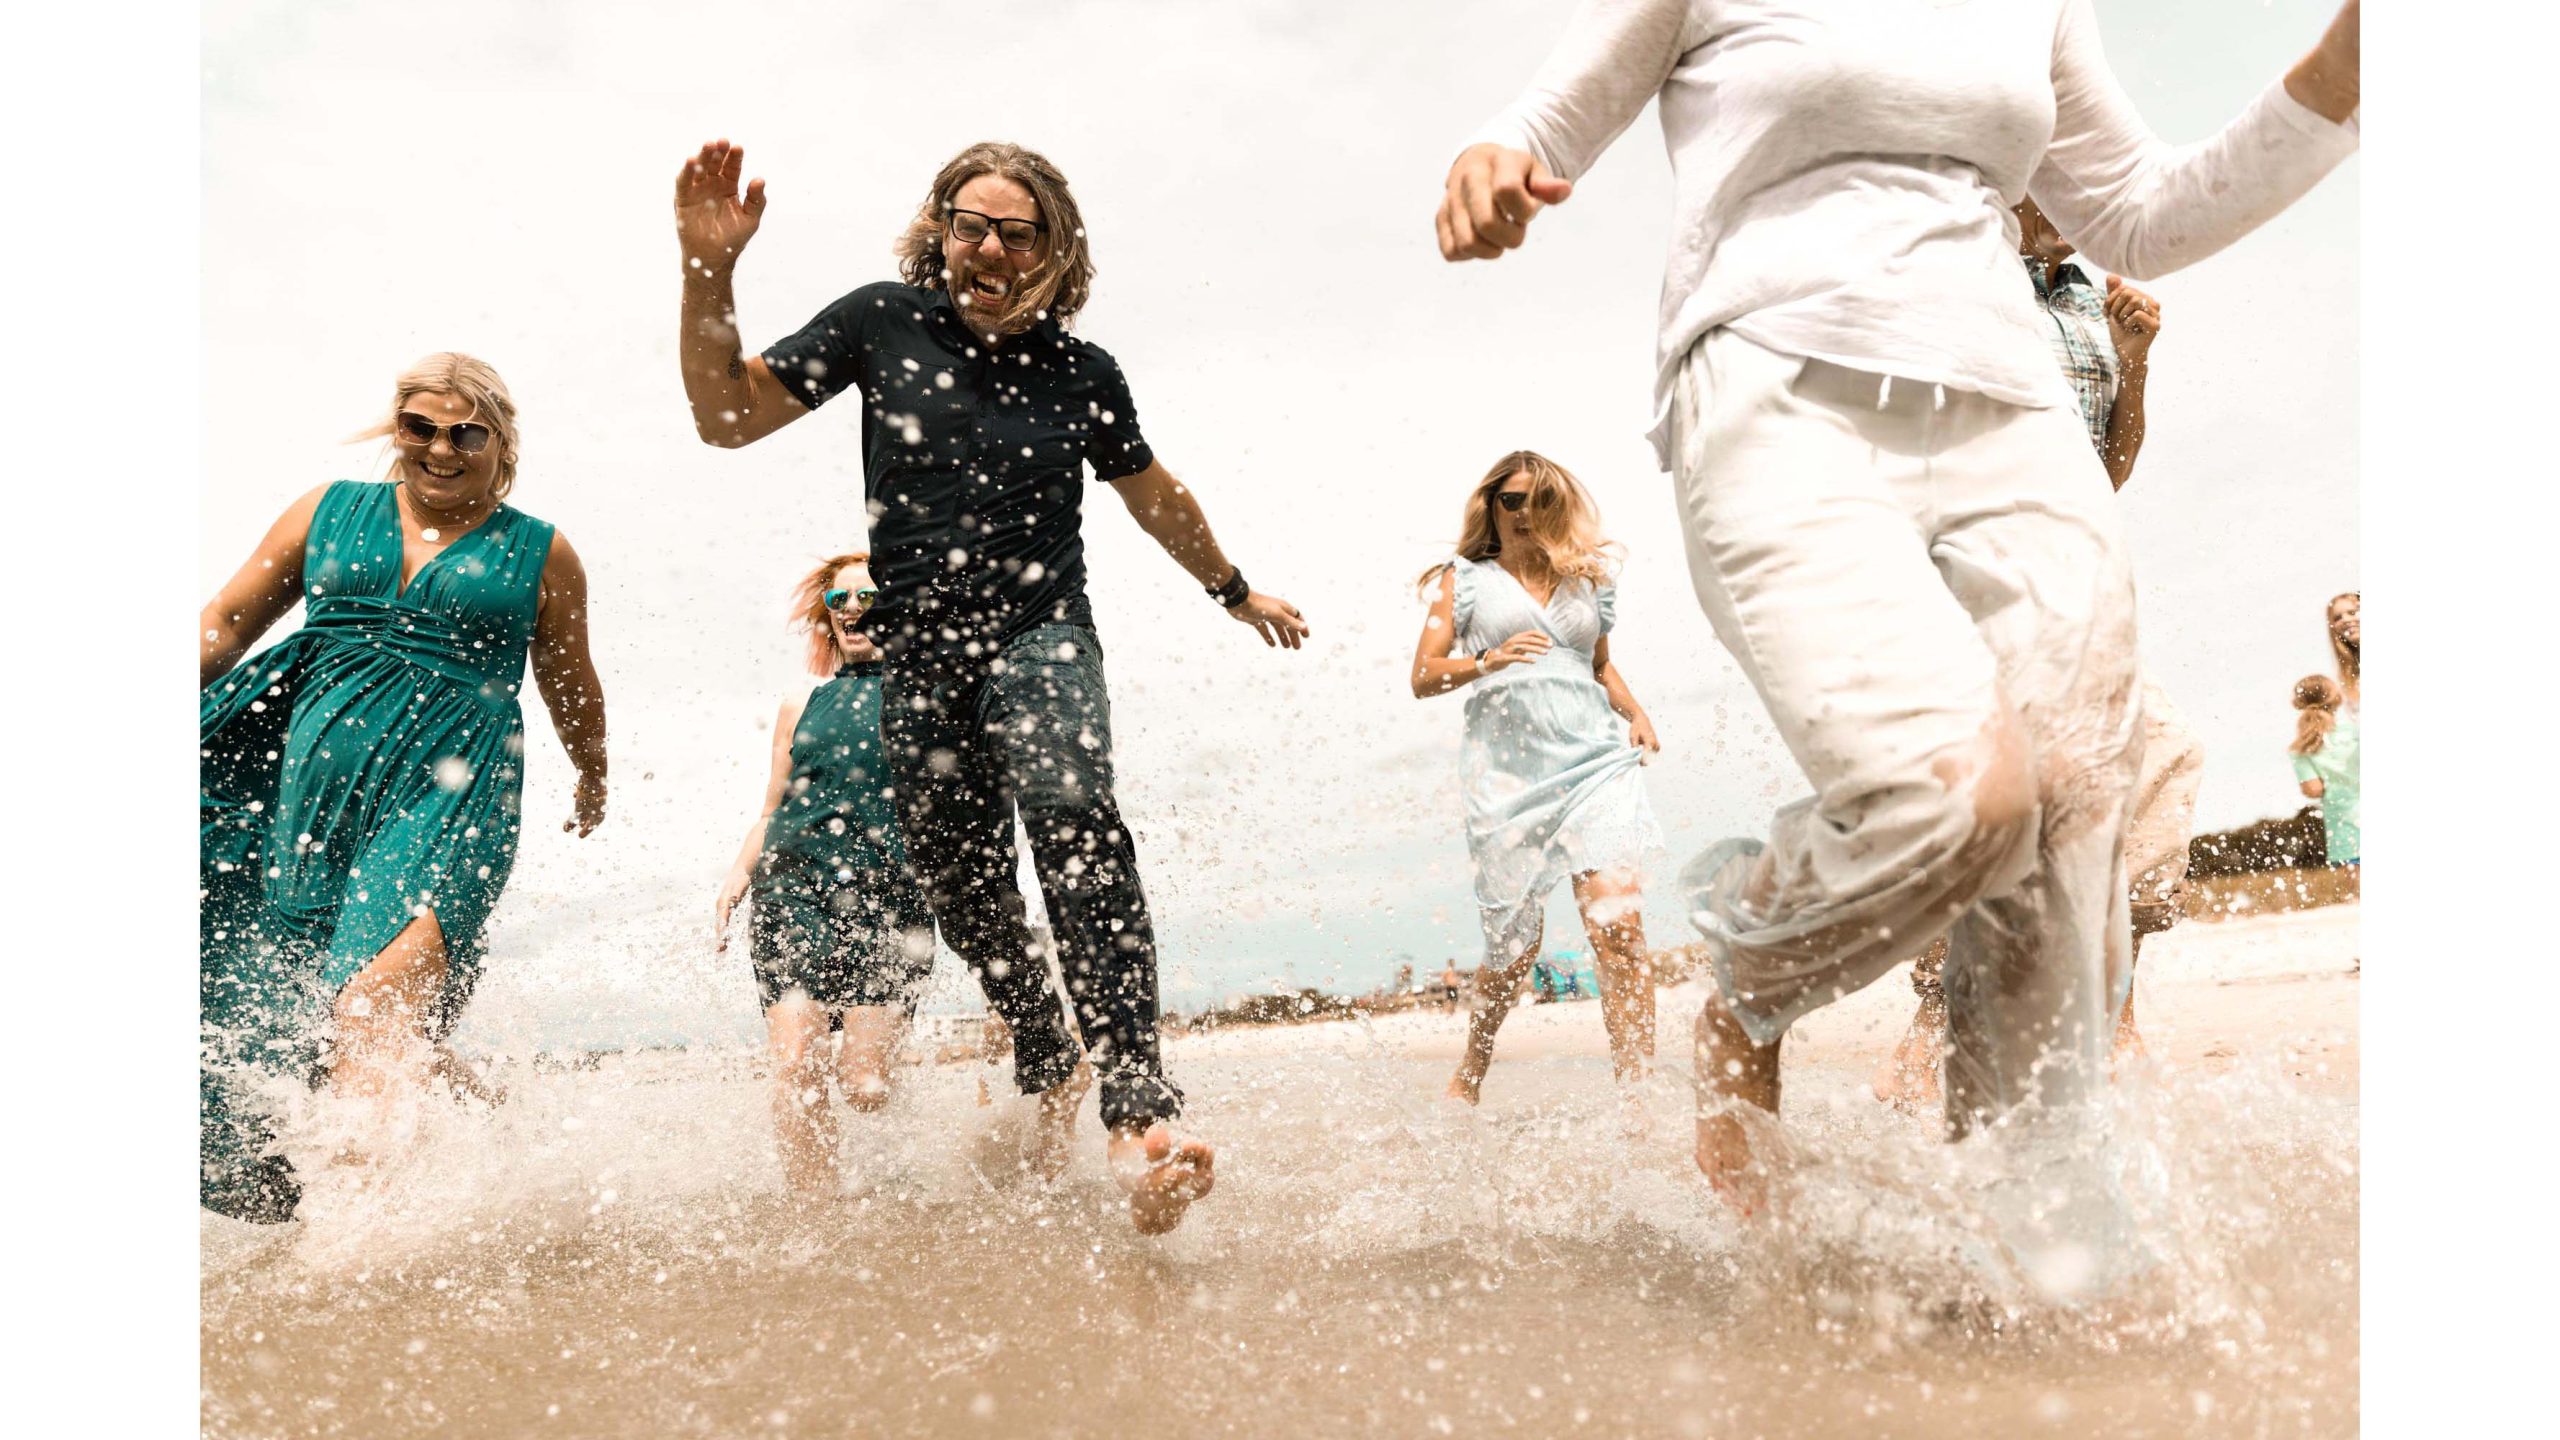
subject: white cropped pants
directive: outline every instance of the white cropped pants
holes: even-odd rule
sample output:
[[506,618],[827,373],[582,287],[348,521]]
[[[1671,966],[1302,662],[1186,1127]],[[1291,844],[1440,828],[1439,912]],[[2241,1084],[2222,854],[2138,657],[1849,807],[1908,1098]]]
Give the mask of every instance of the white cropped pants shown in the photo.
[[1773,1043],[1797,1017],[1865,985],[1943,933],[1949,935],[1947,1117],[1957,1133],[2029,1106],[2076,1110],[2102,1087],[2114,1005],[2129,974],[2129,925],[2121,849],[2140,752],[2133,591],[2109,485],[2078,418],[2069,408],[2031,409],[1774,352],[1720,329],[1694,346],[1677,379],[1674,409],[1678,496],[1696,591],[1715,632],[1752,682],[1814,794],[1777,812],[1766,841],[1725,842],[1694,861],[1683,882],[1726,1000],[1756,1043]]

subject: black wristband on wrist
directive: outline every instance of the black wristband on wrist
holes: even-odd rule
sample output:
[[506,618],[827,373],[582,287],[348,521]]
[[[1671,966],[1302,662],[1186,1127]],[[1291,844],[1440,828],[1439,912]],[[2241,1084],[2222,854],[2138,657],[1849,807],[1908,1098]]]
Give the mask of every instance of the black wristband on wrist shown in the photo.
[[1251,591],[1239,567],[1235,567],[1230,578],[1219,586],[1207,588],[1206,593],[1225,607],[1231,610],[1249,598]]

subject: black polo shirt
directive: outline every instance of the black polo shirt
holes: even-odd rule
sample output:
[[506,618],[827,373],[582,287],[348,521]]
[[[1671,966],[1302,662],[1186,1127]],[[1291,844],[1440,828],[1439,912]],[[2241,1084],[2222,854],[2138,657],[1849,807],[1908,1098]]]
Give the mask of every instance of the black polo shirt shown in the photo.
[[763,359],[794,397],[813,409],[858,386],[870,542],[884,620],[905,613],[950,640],[1001,643],[1043,622],[1092,624],[1080,527],[1084,466],[1105,482],[1135,474],[1152,465],[1125,379],[1110,354],[1047,320],[993,347],[970,332],[944,291],[885,281],[862,287],[831,304],[795,334],[763,351]]

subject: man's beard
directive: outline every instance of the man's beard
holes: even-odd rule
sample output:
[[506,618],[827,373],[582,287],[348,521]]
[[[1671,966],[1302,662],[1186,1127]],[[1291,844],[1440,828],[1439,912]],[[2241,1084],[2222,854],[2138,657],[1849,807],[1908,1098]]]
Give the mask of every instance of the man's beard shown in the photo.
[[966,279],[947,273],[945,283],[950,289],[955,306],[974,333],[1006,338],[1026,332],[1031,326],[1032,314],[1023,307],[1024,296],[1019,277],[1009,278],[1007,294],[1000,299],[991,299],[978,293]]

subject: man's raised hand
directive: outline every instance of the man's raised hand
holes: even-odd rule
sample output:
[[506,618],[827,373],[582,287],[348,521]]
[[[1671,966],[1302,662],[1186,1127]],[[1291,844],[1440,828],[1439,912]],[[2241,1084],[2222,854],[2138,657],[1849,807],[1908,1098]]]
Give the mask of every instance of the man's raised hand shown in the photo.
[[1525,242],[1527,223],[1545,206],[1565,201],[1573,191],[1572,182],[1552,176],[1529,152],[1485,143],[1464,150],[1450,170],[1435,225],[1443,260],[1494,259]]
[[743,169],[743,149],[724,139],[708,143],[680,169],[675,191],[675,220],[680,241],[689,269],[716,272],[730,268],[758,228],[766,202],[762,178],[747,182],[742,193],[738,185]]

